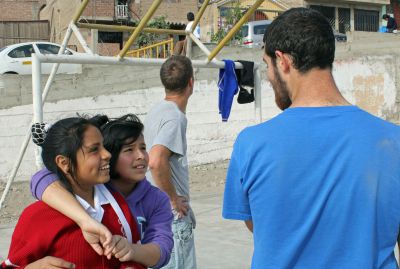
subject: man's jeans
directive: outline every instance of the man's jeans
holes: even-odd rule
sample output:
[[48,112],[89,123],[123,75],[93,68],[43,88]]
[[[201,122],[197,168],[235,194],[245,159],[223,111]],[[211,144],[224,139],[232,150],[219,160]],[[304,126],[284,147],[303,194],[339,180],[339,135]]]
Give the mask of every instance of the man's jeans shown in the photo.
[[178,220],[174,212],[174,220],[172,224],[172,229],[174,236],[174,247],[171,253],[171,257],[169,262],[163,269],[197,269],[196,261],[194,240],[194,236],[193,232],[194,228],[188,216],[179,219]]

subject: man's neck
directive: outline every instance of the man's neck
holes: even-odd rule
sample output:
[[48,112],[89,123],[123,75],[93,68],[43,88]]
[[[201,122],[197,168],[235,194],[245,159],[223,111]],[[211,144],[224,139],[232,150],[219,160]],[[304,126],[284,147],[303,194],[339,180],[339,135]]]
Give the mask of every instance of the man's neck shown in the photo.
[[184,113],[186,112],[187,102],[188,104],[188,98],[183,94],[168,94],[165,96],[165,100],[168,101],[174,102],[178,107],[181,112]]
[[291,91],[291,97],[292,103],[291,107],[310,107],[333,106],[346,106],[351,105],[342,95],[336,85],[330,70],[313,69],[305,74],[298,74],[288,86]]

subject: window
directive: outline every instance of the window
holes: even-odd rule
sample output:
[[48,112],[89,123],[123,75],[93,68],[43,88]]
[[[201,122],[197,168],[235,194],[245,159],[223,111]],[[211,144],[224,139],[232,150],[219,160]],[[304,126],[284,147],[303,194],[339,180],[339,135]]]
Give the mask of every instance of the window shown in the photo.
[[335,7],[328,6],[314,5],[310,5],[310,8],[318,11],[324,15],[328,20],[333,28],[335,28]]
[[243,26],[242,25],[241,32],[241,36],[243,37],[247,37],[248,35],[249,26],[247,25]]
[[34,53],[34,50],[32,45],[26,45],[16,48],[10,52],[8,54],[9,57],[14,58],[18,58],[31,57],[31,54]]
[[[60,46],[58,46],[50,44],[36,44],[42,54],[58,54],[59,50],[60,50]],[[66,50],[65,53],[67,55],[72,55],[72,53],[70,51]]]
[[350,31],[350,9],[348,8],[338,8],[339,26],[339,32],[344,34],[348,31]]
[[355,9],[354,12],[354,18],[355,30],[358,31],[364,31],[377,32],[379,28],[379,23],[380,19],[379,15],[379,11]]
[[122,39],[123,37],[122,32],[107,32],[99,31],[98,36],[98,42],[101,43],[122,43]]
[[253,29],[254,33],[254,34],[259,35],[263,35],[266,29],[267,25],[258,25],[253,27],[255,28]]

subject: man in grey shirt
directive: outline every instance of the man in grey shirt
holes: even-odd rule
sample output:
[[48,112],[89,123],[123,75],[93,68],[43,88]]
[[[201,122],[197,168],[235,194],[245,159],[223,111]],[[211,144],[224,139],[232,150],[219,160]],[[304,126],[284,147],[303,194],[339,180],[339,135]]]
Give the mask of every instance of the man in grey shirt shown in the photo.
[[195,225],[195,218],[192,210],[190,206],[188,166],[186,153],[187,149],[186,133],[187,121],[185,113],[188,100],[192,93],[194,82],[192,65],[190,59],[184,56],[171,56],[162,66],[160,72],[161,80],[165,88],[165,98],[157,104],[149,111],[145,120],[144,137],[149,150],[149,166],[150,170],[147,174],[147,179],[169,195],[174,215],[174,220],[172,225],[172,229],[174,233],[174,247],[169,264],[165,268],[189,269],[196,268],[196,263],[193,232]]

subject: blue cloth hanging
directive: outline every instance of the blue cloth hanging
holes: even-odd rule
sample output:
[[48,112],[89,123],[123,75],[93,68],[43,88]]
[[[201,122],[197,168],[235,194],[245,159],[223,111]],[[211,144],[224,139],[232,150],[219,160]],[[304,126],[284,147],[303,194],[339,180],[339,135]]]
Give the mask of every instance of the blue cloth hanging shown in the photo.
[[231,60],[223,60],[225,63],[225,69],[220,69],[219,74],[218,89],[219,87],[219,112],[222,117],[222,121],[227,121],[229,117],[232,105],[234,95],[236,95],[238,91],[238,83],[237,78],[235,72],[235,63]]

